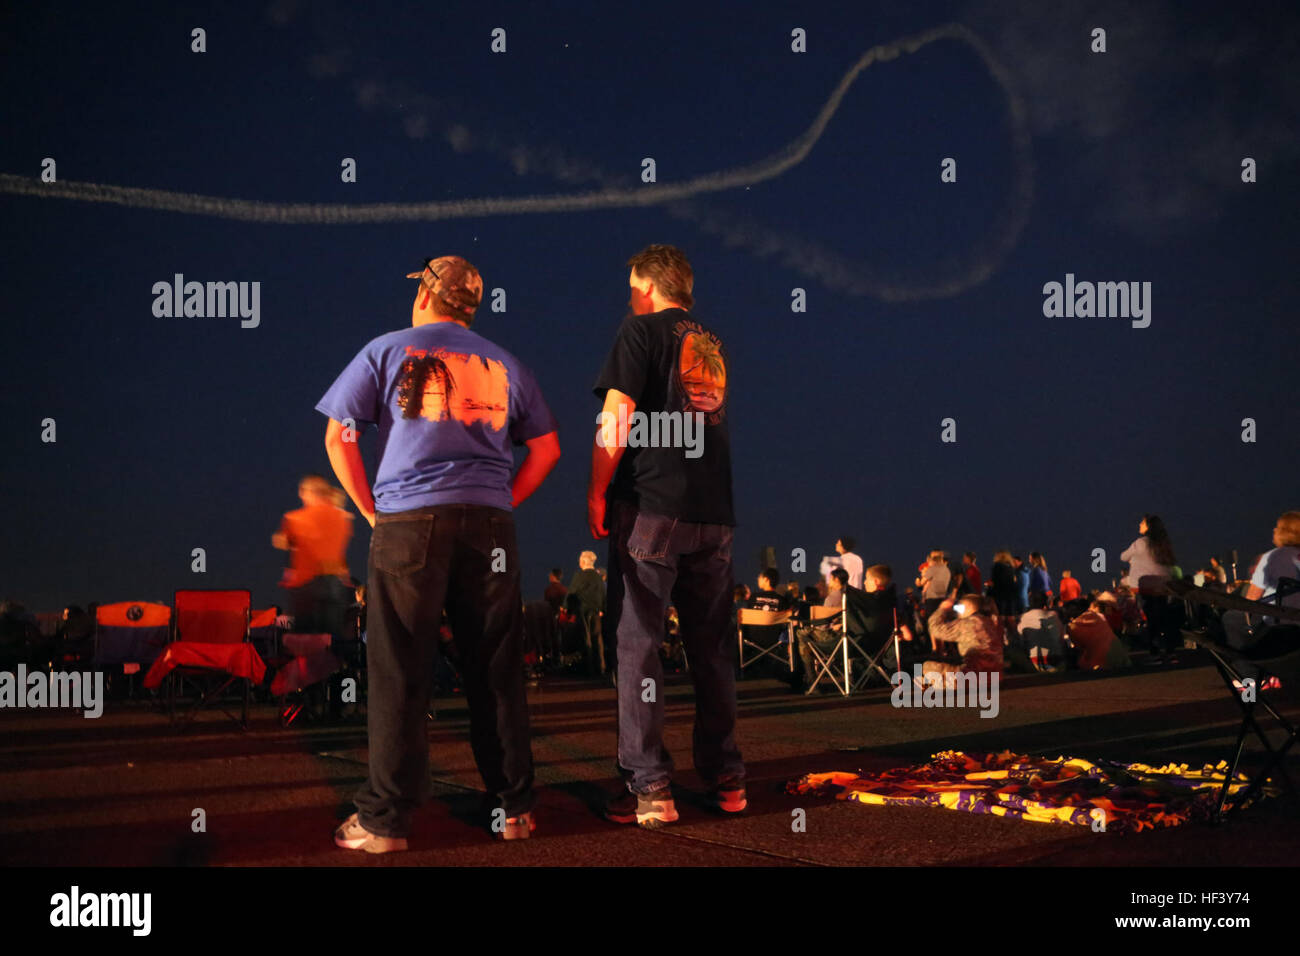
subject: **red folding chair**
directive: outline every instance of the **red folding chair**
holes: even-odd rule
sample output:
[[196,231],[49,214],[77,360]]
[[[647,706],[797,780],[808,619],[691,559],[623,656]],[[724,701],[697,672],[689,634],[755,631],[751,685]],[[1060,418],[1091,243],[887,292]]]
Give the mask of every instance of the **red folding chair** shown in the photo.
[[[175,592],[172,642],[151,668],[145,680],[145,687],[156,687],[168,678],[167,702],[169,716],[174,724],[182,725],[192,720],[203,707],[214,703],[243,729],[247,730],[249,702],[252,684],[261,682],[265,675],[265,665],[250,641],[250,592],[246,590],[185,590]],[[238,717],[227,708],[225,694],[230,685],[242,683],[241,709]],[[199,694],[194,703],[183,712],[178,712],[177,703],[188,685]]]

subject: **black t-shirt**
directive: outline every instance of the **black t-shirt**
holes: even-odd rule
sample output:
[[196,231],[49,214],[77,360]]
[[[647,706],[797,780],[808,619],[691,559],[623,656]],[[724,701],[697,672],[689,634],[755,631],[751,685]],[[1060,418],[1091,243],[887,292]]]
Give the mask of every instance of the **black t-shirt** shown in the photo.
[[641,423],[631,422],[627,447],[610,487],[609,497],[631,503],[636,509],[686,521],[734,526],[729,435],[726,413],[728,370],[725,348],[720,338],[680,308],[624,319],[593,391],[603,400],[609,388],[618,390],[636,401],[636,415],[647,414]]
[[750,599],[749,608],[760,610],[778,612],[789,609],[791,603],[787,594],[770,591],[759,591]]

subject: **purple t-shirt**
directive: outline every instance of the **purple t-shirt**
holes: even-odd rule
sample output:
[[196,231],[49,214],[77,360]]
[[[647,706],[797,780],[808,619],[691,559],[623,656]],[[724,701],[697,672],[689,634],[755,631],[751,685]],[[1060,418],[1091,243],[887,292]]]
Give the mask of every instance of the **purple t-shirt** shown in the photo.
[[389,333],[369,342],[348,365],[318,403],[316,409],[339,422],[351,417],[359,431],[365,423],[379,426],[379,463],[373,489],[377,512],[392,513],[440,504],[475,504],[510,510],[513,447],[556,430],[556,423],[531,372],[511,354],[455,322],[438,322]]

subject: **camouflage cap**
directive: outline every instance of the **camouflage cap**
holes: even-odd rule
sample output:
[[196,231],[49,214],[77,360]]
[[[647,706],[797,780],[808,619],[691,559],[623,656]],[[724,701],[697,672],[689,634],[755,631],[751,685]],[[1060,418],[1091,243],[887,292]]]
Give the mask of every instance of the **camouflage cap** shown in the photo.
[[478,270],[466,260],[458,256],[442,256],[428,260],[423,271],[409,273],[406,277],[420,279],[422,284],[449,309],[469,315],[475,312],[482,299],[483,283]]

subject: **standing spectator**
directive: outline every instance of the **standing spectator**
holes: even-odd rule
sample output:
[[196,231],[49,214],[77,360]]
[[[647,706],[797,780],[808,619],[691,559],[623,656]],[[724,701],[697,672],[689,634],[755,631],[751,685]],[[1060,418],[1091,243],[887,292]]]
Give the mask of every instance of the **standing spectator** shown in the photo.
[[854,552],[855,542],[853,538],[848,536],[843,536],[835,542],[835,549],[841,560],[841,565],[848,573],[850,586],[862,590],[864,573],[864,563],[861,557]]
[[1028,610],[1031,578],[1031,571],[1020,556],[1016,556],[1013,560],[1017,587],[1014,612],[1017,616]]
[[290,552],[290,567],[284,571],[281,584],[287,593],[295,630],[302,633],[329,633],[335,643],[345,638],[347,608],[350,602],[351,579],[346,562],[346,550],[353,533],[353,516],[341,507],[336,491],[323,476],[309,473],[300,480],[297,490],[303,507],[284,514],[279,530],[272,537],[273,547]]
[[548,575],[548,583],[544,591],[544,599],[551,607],[553,612],[558,614],[563,606],[568,590],[562,582],[562,568],[552,568]]
[[595,567],[596,553],[587,549],[579,555],[579,567],[571,578],[568,588],[568,598],[572,612],[579,617],[584,643],[584,654],[588,676],[605,675],[610,669],[611,661],[607,661],[603,624],[606,607],[606,584]]
[[1165,591],[1165,583],[1171,576],[1171,569],[1177,562],[1169,535],[1161,519],[1155,515],[1144,515],[1139,524],[1139,536],[1121,555],[1121,560],[1130,564],[1124,583],[1138,593],[1143,613],[1147,621],[1149,647],[1154,654],[1160,656],[1172,651],[1174,637],[1170,632],[1176,628],[1169,606],[1169,599]]
[[1046,560],[1042,553],[1034,551],[1030,555],[1030,571],[1029,594],[1031,598],[1036,593],[1045,595],[1047,602],[1044,606],[1050,606],[1053,593],[1053,584],[1047,566]]
[[990,595],[995,601],[999,617],[1007,621],[1015,616],[1018,590],[1016,570],[1010,552],[1002,550],[995,553],[990,580]]
[[915,584],[922,589],[922,599],[927,621],[927,632],[930,633],[932,649],[938,654],[939,650],[937,641],[928,629],[929,618],[942,603],[949,592],[951,573],[945,561],[943,552],[936,550],[931,552]]
[[1082,588],[1078,580],[1073,577],[1071,570],[1063,570],[1060,583],[1059,594],[1062,604],[1079,599],[1082,595]]
[[967,585],[966,592],[978,595],[984,595],[984,584],[982,574],[977,565],[977,556],[974,552],[968,551],[963,554],[963,570]]
[[[527,838],[533,828],[534,776],[523,665],[521,576],[512,510],[535,491],[560,457],[555,421],[530,371],[512,355],[469,329],[484,288],[476,268],[459,256],[426,259],[412,307],[410,328],[379,336],[362,349],[316,405],[329,418],[325,443],[335,474],[373,530],[370,550],[367,633],[369,773],[355,798],[358,809],[335,833],[336,845],[378,854],[406,848],[413,811],[425,798],[429,785],[426,716],[444,608],[450,623],[469,710],[472,751],[494,809],[493,830],[504,839]],[[356,432],[367,424],[378,425],[378,462],[373,498]],[[512,445],[527,444],[528,453],[514,475]]]
[[[678,819],[670,786],[674,764],[664,744],[664,699],[659,644],[664,613],[671,597],[680,617],[680,630],[695,690],[694,767],[709,789],[710,802],[723,813],[739,813],[746,807],[745,768],[736,740],[736,643],[728,626],[733,584],[732,548],[734,529],[728,414],[728,361],[722,339],[691,315],[693,275],[687,258],[673,246],[653,245],[629,259],[630,307],[594,388],[604,405],[594,443],[587,518],[594,538],[610,537],[609,608],[618,652],[618,763],[627,788],[605,808],[608,820],[655,827]],[[698,447],[627,447],[627,424],[636,416],[668,414],[688,419],[698,431]],[[647,680],[657,691],[646,699]]]
[[949,557],[944,551],[943,559],[949,571],[949,593],[954,594],[959,597],[970,591],[963,563]]

